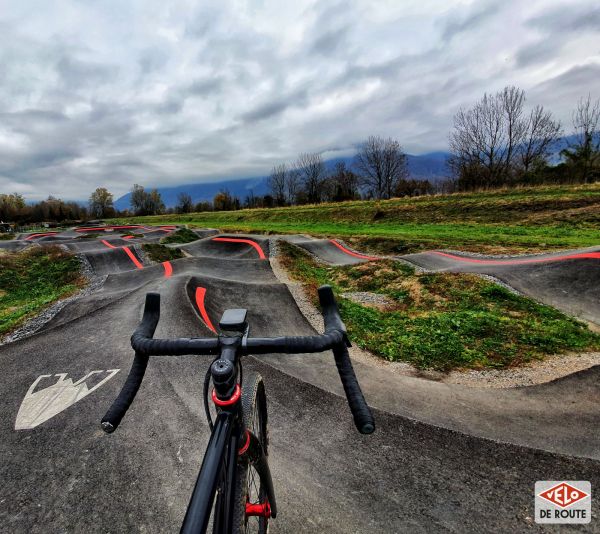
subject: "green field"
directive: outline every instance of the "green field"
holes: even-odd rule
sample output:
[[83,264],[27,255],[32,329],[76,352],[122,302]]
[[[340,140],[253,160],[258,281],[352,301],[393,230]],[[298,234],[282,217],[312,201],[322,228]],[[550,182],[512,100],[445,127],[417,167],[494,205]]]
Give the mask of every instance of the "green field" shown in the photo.
[[[306,251],[281,241],[281,261],[291,276],[305,285],[308,294],[313,296],[316,305],[317,286],[330,283],[337,295],[341,314],[354,343],[390,361],[405,361],[419,368],[447,371],[457,368],[503,368],[516,366],[545,356],[569,351],[598,350],[600,346],[600,335],[591,332],[586,325],[548,306],[539,304],[528,298],[516,295],[499,285],[471,274],[431,273],[416,273],[414,268],[397,261],[383,260],[342,267],[325,266],[317,262]],[[385,297],[385,305],[366,305],[341,296],[349,292],[370,292]]]
[[27,319],[37,314],[49,305],[76,292],[85,285],[85,279],[81,276],[79,260],[73,255],[56,246],[33,247],[19,253],[7,253],[0,255],[0,336],[9,332],[21,324]]
[[467,250],[502,252],[519,252],[600,245],[600,183],[580,186],[548,186],[396,199],[385,201],[358,201],[266,209],[253,209],[224,212],[204,212],[181,215],[166,215],[112,219],[113,223],[186,224],[192,227],[212,227],[228,231],[275,233],[306,233],[317,236],[339,236],[367,251],[380,252],[407,252],[428,248],[453,248]]

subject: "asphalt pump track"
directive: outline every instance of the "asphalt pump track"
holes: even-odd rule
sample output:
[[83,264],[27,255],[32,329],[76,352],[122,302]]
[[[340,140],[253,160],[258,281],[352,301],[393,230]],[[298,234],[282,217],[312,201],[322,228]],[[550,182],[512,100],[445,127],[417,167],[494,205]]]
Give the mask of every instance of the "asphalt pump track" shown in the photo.
[[[162,297],[162,313],[156,337],[214,336],[222,311],[230,307],[247,307],[252,336],[301,335],[314,333],[287,289],[274,275],[269,264],[269,239],[260,236],[208,235],[182,247],[190,257],[154,265],[145,265],[134,245],[170,232],[137,227],[134,233],[143,237],[124,238],[119,228],[85,239],[81,233],[22,237],[18,241],[59,243],[85,256],[98,274],[107,276],[101,289],[66,306],[35,335],[0,347],[0,424],[1,532],[171,532],[179,529],[209,436],[201,405],[201,381],[211,360],[201,357],[153,358],[134,404],[117,432],[109,437],[99,429],[99,421],[121,387],[133,358],[128,339],[140,320],[145,292],[158,290]],[[369,437],[357,434],[340,388],[331,353],[320,355],[247,357],[244,369],[259,371],[265,379],[269,405],[271,464],[280,512],[270,532],[433,532],[542,531],[532,520],[535,480],[590,480],[593,488],[599,487],[599,404],[598,367],[539,386],[501,390],[478,390],[406,377],[391,377],[379,367],[355,362],[357,374],[376,417],[377,431]],[[358,261],[370,260],[348,254],[329,241],[321,246],[335,259],[336,251]],[[449,269],[452,265],[424,265],[430,256],[405,258],[428,268]],[[592,503],[596,517],[587,530],[599,530],[597,498]]]

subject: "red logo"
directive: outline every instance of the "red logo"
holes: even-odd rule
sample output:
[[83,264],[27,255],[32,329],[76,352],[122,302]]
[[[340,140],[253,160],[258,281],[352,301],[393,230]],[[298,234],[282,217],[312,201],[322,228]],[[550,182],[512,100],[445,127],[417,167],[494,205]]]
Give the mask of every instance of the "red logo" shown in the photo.
[[588,494],[564,482],[562,482],[539,494],[538,496],[562,508],[566,508],[583,499],[589,496]]

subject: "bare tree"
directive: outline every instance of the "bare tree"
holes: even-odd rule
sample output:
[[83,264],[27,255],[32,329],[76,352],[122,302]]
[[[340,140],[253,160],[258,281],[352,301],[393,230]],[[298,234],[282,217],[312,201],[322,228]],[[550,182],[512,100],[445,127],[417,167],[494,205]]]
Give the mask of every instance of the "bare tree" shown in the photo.
[[588,143],[596,150],[600,150],[600,99],[592,103],[591,96],[588,94],[587,98],[581,98],[578,103],[577,109],[573,114],[573,124],[580,146]]
[[326,170],[320,153],[303,153],[297,158],[296,167],[302,184],[305,190],[308,203],[318,203],[321,199],[321,188],[322,182],[325,177]]
[[590,94],[585,98],[581,98],[578,103],[577,109],[573,112],[572,118],[576,142],[567,149],[563,150],[562,155],[566,158],[567,162],[570,166],[575,168],[580,180],[586,183],[593,181],[600,175],[600,100],[592,102]]
[[390,138],[386,139],[372,135],[362,145],[355,159],[355,166],[359,172],[362,182],[369,190],[372,195],[379,199],[392,197],[396,189],[398,182],[408,176],[407,159],[398,142]]
[[521,164],[524,172],[529,172],[533,164],[540,162],[545,162],[549,155],[550,150],[562,133],[562,127],[560,122],[553,119],[550,111],[545,111],[542,105],[537,105],[531,111],[526,123],[526,135],[520,153]]
[[334,170],[330,175],[328,179],[328,199],[334,201],[342,201],[360,198],[359,190],[358,177],[352,170],[348,169],[344,161],[336,163]]
[[293,167],[288,170],[287,176],[286,187],[286,193],[288,202],[293,205],[297,203],[298,199],[298,195],[300,187],[300,173],[296,167]]
[[288,174],[286,163],[274,166],[268,180],[268,184],[272,195],[275,200],[276,204],[280,206],[285,205],[286,197],[286,185]]
[[524,109],[525,95],[524,91],[514,86],[506,86],[498,95],[500,100],[499,105],[500,116],[505,120],[505,131],[502,132],[506,146],[501,150],[503,163],[503,172],[504,176],[509,176],[513,168],[517,153],[520,149],[526,134],[527,122],[524,116]]
[[510,85],[494,95],[484,94],[483,98],[470,109],[460,109],[454,118],[454,128],[450,135],[450,148],[452,155],[450,166],[459,181],[459,188],[466,189],[477,187],[495,187],[509,182],[522,171],[528,171],[535,161],[545,161],[549,153],[549,149],[560,133],[560,123],[553,119],[551,113],[538,106],[527,115],[524,106],[526,98],[523,90]]
[[178,194],[178,200],[177,204],[175,208],[176,212],[181,214],[186,213],[192,213],[194,206],[191,196],[187,193],[182,192]]

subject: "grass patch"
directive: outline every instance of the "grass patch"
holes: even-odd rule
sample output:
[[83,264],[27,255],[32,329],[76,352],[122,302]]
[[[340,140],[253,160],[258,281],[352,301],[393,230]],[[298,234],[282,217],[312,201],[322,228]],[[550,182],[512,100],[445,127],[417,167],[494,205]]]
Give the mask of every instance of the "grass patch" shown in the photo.
[[32,247],[21,252],[8,254],[0,256],[0,336],[7,334],[21,324],[27,319],[37,314],[49,305],[76,292],[85,285],[85,281],[80,272],[80,263],[76,257],[56,246],[46,246],[42,247]]
[[14,239],[14,234],[10,233],[1,233],[0,231],[0,240],[5,241]]
[[185,224],[197,227],[211,227],[229,231],[276,233],[306,233],[319,236],[363,239],[366,252],[392,253],[417,251],[426,248],[455,248],[485,252],[523,252],[592,246],[600,243],[600,183],[575,186],[566,185],[508,189],[491,191],[394,199],[385,201],[354,201],[269,209],[249,209],[226,212],[208,212],[113,219],[112,223]]
[[181,244],[190,242],[195,241],[199,239],[198,235],[192,231],[186,228],[181,228],[160,240],[161,243],[166,244],[175,244],[173,243]]
[[152,261],[157,262],[171,261],[172,260],[183,258],[184,256],[183,252],[178,248],[173,248],[167,247],[161,244],[143,244],[142,247],[143,251],[147,254]]
[[[446,371],[456,368],[506,368],[548,355],[570,351],[597,350],[600,346],[600,335],[593,333],[582,323],[552,308],[514,294],[499,285],[470,274],[430,273],[417,274],[413,268],[400,262],[385,260],[344,267],[331,267],[320,264],[300,248],[281,241],[281,261],[292,277],[304,283],[316,302],[316,288],[323,283],[331,284],[339,300],[340,310],[353,342],[390,361],[406,361],[419,368]],[[338,296],[349,291],[367,291],[386,295],[392,303],[384,308],[369,307]]]

